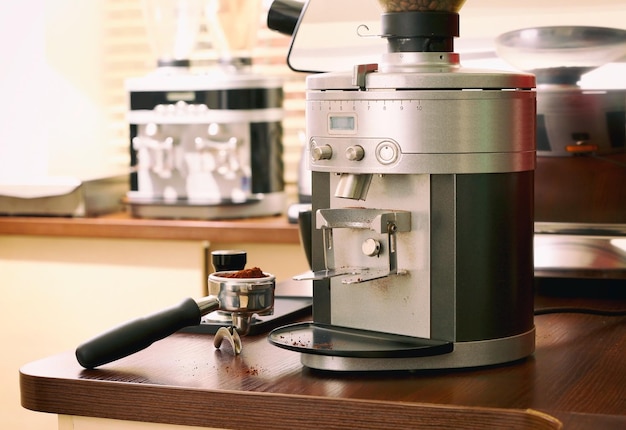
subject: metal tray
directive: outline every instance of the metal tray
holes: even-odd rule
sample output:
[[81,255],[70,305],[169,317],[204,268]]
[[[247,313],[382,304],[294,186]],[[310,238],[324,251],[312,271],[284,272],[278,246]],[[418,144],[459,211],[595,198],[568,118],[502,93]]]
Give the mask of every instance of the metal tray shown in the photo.
[[49,216],[78,217],[95,216],[123,210],[122,199],[129,188],[129,182],[127,173],[114,176],[82,180],[74,177],[49,177],[34,179],[24,182],[0,183],[0,215],[17,216]]
[[269,335],[268,339],[273,345],[290,350],[310,354],[348,357],[375,358],[419,357],[437,355],[452,352],[453,346],[452,342],[378,332],[308,322],[290,325],[273,330]]

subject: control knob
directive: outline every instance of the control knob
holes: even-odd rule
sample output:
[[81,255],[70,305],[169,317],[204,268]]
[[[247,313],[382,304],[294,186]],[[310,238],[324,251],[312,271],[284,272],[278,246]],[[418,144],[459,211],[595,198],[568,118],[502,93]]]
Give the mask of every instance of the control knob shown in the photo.
[[365,152],[362,146],[358,145],[354,145],[347,148],[346,149],[345,154],[347,159],[351,161],[359,161],[363,159],[365,154]]
[[331,145],[321,145],[319,146],[314,143],[311,149],[311,156],[314,161],[327,160],[331,158],[333,153]]

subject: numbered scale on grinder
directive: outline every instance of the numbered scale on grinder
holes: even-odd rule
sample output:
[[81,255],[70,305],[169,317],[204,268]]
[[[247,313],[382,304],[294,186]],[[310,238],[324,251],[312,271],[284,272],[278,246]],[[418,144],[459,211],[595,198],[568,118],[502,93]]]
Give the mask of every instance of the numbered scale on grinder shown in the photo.
[[306,110],[306,134],[311,156],[313,217],[312,236],[312,271],[296,278],[313,280],[313,322],[279,328],[270,334],[272,344],[300,352],[303,365],[313,368],[340,371],[403,370],[484,366],[521,359],[534,352],[533,293],[533,200],[535,157],[535,82],[534,75],[462,68],[452,45],[459,32],[459,9],[463,1],[438,3],[441,10],[423,10],[418,1],[401,2],[409,8],[396,10],[393,2],[381,2],[386,7],[380,22],[389,48],[376,64],[355,65],[352,71],[323,73],[307,77]]

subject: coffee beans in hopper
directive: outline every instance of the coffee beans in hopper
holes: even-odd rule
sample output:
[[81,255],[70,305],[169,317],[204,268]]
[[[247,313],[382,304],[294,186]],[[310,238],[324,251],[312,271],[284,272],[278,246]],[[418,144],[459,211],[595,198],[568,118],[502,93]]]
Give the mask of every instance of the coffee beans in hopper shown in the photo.
[[379,0],[379,2],[382,6],[385,12],[397,12],[420,11],[435,11],[458,12],[462,5],[464,4],[465,0]]

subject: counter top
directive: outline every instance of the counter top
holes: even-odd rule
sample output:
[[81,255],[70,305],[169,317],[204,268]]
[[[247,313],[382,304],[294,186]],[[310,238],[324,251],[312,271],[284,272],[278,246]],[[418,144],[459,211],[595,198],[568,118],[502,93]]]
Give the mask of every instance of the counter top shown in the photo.
[[207,240],[225,243],[268,243],[299,244],[297,225],[288,223],[286,216],[263,217],[232,220],[148,219],[131,217],[128,213],[115,213],[96,217],[79,218],[63,217],[0,217],[0,235],[58,236],[69,237],[104,238],[187,240]]
[[[556,418],[568,429],[626,428],[626,365],[623,360],[626,347],[626,317],[563,312],[535,316],[537,348],[533,356],[515,363],[485,368],[444,371],[341,373],[316,371],[302,367],[298,354],[269,345],[265,335],[244,338],[242,355],[234,356],[227,345],[215,351],[210,335],[177,333],[133,355],[93,370],[82,369],[71,351],[25,365],[20,371],[22,405],[30,410],[61,414],[186,425],[241,429],[254,428],[292,429],[323,428],[376,428],[413,429],[424,423],[441,427],[478,428],[500,427],[504,420],[514,428],[558,428]],[[569,298],[547,294],[537,298],[536,307],[575,307],[623,309],[626,305],[624,290],[618,287],[618,298],[604,297]]]

